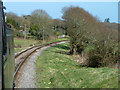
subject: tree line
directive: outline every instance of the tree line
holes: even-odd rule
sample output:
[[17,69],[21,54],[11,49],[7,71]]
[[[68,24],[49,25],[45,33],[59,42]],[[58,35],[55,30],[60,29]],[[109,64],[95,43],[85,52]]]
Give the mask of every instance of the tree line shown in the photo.
[[66,31],[66,29],[64,25],[64,21],[59,19],[52,19],[46,11],[39,9],[35,10],[30,14],[32,15],[28,15],[18,16],[17,14],[10,12],[6,14],[7,18],[6,22],[10,25],[11,25],[11,26],[14,31],[14,36],[17,37],[23,37],[24,35],[22,31],[26,31],[28,32],[27,34],[28,38],[30,36],[33,38],[40,40],[46,40],[50,38],[51,37],[57,37],[59,35],[67,34]]
[[[111,66],[116,64],[117,62],[118,64],[118,55],[120,51],[118,48],[118,32],[114,26],[109,21],[109,19],[106,19],[104,23],[100,21],[82,8],[70,6],[71,7],[64,7],[62,10],[63,14],[62,19],[64,20],[56,19],[52,19],[47,12],[44,11],[39,9],[32,12],[31,15],[24,15],[21,17],[20,17],[13,13],[7,13],[7,23],[9,23],[12,27],[14,30],[14,35],[20,37],[23,35],[22,32],[18,31],[20,30],[20,27],[21,25],[24,31],[25,29],[29,32],[28,36],[32,36],[37,39],[42,40],[46,40],[53,36],[63,35],[64,34],[69,36],[70,40],[70,53],[71,55],[76,54],[81,55],[81,56],[86,58],[85,62],[87,66],[92,67]],[[26,28],[25,26],[26,24]]]

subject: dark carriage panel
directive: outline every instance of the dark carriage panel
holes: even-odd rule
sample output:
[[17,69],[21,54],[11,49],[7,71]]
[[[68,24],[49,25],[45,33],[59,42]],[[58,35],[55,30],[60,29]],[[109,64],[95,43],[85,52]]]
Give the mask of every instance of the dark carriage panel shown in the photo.
[[2,33],[0,29],[0,88],[1,90],[2,80]]
[[[1,22],[2,16],[2,10],[0,9],[0,89],[2,89],[2,46],[3,48],[2,44],[3,46],[2,39],[2,20]],[[0,7],[1,9],[2,5],[0,1]]]
[[14,70],[15,66],[14,68],[14,62],[15,64],[14,59],[14,48],[13,41],[14,43],[13,38],[13,31],[9,29],[8,31],[8,28],[6,33],[7,41],[7,53],[4,59],[4,76],[5,84],[5,88],[12,88],[13,87],[13,83],[14,79],[13,81],[14,77],[13,79]]
[[14,44],[13,37],[13,30],[9,29],[11,28],[6,28],[5,18],[3,8],[3,2],[0,0],[0,89],[10,88],[14,88],[13,87],[14,78],[13,77],[15,68],[14,65],[15,61],[14,60],[14,47],[13,42]]

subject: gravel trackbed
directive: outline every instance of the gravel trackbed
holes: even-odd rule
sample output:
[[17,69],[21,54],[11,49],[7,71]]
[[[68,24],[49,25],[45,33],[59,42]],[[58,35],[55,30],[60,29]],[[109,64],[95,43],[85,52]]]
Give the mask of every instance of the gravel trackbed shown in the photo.
[[[40,56],[41,52],[47,48],[56,44],[53,44],[49,46],[46,46],[38,50],[27,59],[27,60],[23,65],[18,73],[19,73],[19,77],[18,75],[15,81],[16,85],[15,84],[16,87],[14,88],[38,88],[35,86],[35,82],[36,82],[34,78],[35,74],[35,64],[38,56]],[[57,44],[64,43],[66,42],[59,42],[61,43],[57,43]]]

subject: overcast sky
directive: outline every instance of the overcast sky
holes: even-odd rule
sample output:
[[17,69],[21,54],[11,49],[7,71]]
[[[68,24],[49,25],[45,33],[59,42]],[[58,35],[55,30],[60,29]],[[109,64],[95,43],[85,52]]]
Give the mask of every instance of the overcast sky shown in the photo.
[[72,5],[73,6],[78,6],[85,9],[87,11],[94,16],[99,18],[102,21],[104,21],[105,18],[110,18],[110,22],[116,22],[117,24],[118,20],[118,3],[116,2],[5,2],[4,5],[5,5],[7,9],[6,12],[13,12],[20,16],[23,15],[30,15],[33,10],[38,9],[42,9],[46,11],[53,19],[57,18],[61,19],[62,15],[62,8],[64,7],[68,7]]

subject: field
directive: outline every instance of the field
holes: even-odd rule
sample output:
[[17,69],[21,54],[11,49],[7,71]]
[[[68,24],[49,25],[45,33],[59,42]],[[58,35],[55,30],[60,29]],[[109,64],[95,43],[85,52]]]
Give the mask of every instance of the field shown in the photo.
[[36,62],[36,77],[35,75],[36,81],[36,86],[39,88],[117,88],[118,86],[118,70],[116,69],[104,67],[102,68],[90,68],[77,64],[78,63],[72,60],[76,57],[69,55],[69,44],[67,43],[65,44],[61,44],[51,47],[50,47],[42,52],[42,53],[38,58]]
[[35,45],[39,45],[47,43],[56,42],[57,41],[68,40],[68,38],[63,38],[55,39],[43,42],[37,40],[31,39],[26,39],[26,40],[19,38],[14,38],[14,42],[15,50],[14,48],[15,52],[16,53],[17,53],[29,47],[34,44]]
[[15,52],[15,53],[19,52],[24,49],[28,48],[30,45],[31,44],[33,44],[37,42],[37,40],[31,39],[26,39],[26,40],[19,38],[14,38],[14,42],[15,50],[14,48]]

